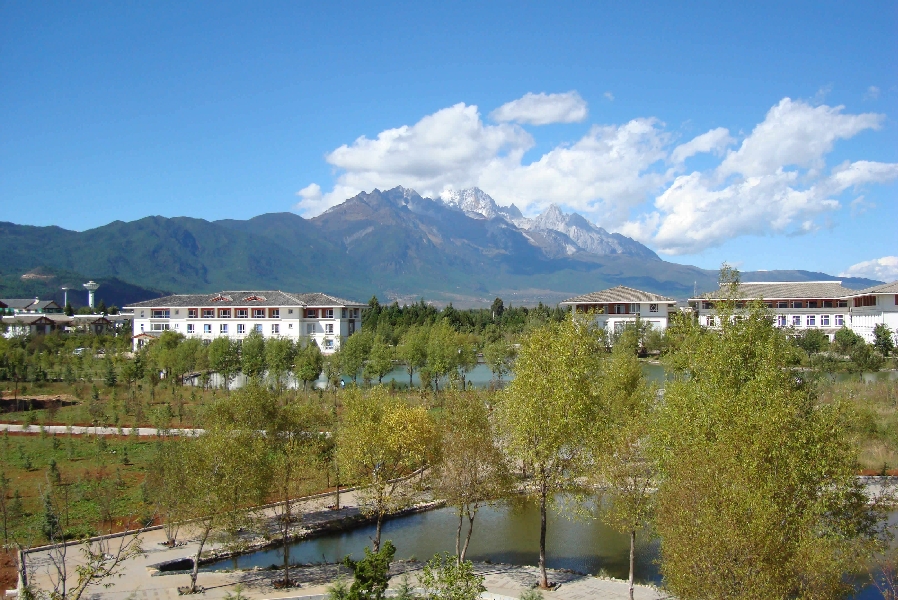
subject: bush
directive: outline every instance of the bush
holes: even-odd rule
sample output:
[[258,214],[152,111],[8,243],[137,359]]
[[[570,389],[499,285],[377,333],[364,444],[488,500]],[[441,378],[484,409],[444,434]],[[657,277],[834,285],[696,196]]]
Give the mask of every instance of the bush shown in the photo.
[[458,562],[456,558],[448,553],[437,554],[423,567],[419,580],[420,584],[427,590],[428,597],[434,600],[477,600],[486,589],[483,584],[484,577],[475,573],[471,561]]
[[389,579],[389,568],[397,549],[388,539],[377,552],[372,552],[368,547],[364,548],[365,557],[358,561],[354,561],[348,556],[344,558],[344,563],[354,574],[355,578],[346,596],[347,600],[383,600]]

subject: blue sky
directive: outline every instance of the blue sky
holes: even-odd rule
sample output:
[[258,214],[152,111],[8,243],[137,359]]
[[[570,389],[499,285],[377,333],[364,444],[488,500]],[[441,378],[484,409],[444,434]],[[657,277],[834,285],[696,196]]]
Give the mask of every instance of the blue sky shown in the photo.
[[898,279],[898,183],[898,3],[692,3],[376,3],[9,3],[0,4],[0,219],[25,224],[56,225],[79,230],[149,215],[238,218],[291,209],[309,217],[358,191],[402,185],[431,195],[476,184],[497,200],[535,214],[553,202],[643,241],[668,259],[715,269],[724,259],[745,269],[797,268]]

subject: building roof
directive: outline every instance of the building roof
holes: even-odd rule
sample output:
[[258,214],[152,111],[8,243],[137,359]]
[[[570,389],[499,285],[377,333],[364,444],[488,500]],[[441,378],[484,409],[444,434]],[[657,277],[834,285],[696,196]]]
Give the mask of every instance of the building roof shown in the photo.
[[642,302],[675,303],[674,299],[666,297],[656,294],[624,286],[616,286],[616,287],[586,294],[574,297],[561,302],[562,305],[571,304],[604,303],[633,303]]
[[214,306],[233,307],[249,307],[262,306],[269,307],[292,306],[330,306],[361,307],[365,304],[342,299],[322,293],[301,293],[297,294],[278,291],[241,290],[243,291],[226,291],[210,294],[196,294],[174,295],[136,303],[128,304],[126,308],[210,307]]
[[898,281],[892,281],[894,282],[877,285],[862,290],[854,291],[849,296],[858,296],[880,294],[898,294]]
[[[740,299],[746,300],[763,298],[767,300],[788,299],[829,299],[842,298],[855,293],[855,290],[843,287],[840,281],[819,281],[815,282],[742,282],[739,286]],[[727,297],[728,292],[719,287],[719,289],[702,295],[692,300],[702,299],[713,300]]]
[[36,298],[31,298],[29,299],[0,299],[0,301],[4,304],[9,308],[23,310],[27,308],[40,301]]

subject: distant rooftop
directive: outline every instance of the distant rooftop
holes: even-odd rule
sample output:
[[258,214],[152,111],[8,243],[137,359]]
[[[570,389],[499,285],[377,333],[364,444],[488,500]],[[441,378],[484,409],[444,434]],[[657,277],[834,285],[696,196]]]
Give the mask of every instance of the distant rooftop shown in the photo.
[[852,292],[851,296],[857,296],[877,294],[898,294],[898,280],[892,282],[878,285]]
[[343,299],[323,293],[289,293],[276,290],[241,290],[237,291],[225,291],[209,294],[185,294],[173,295],[146,301],[128,304],[125,308],[207,307],[212,306],[232,306],[247,307],[264,306],[269,307],[292,306],[303,307],[307,306],[320,307],[336,306],[351,307],[362,307],[366,304]]
[[616,287],[586,294],[574,297],[561,302],[562,305],[573,304],[604,303],[637,303],[642,302],[675,303],[674,299],[632,288],[624,286],[616,286]]
[[[739,284],[740,298],[746,300],[762,298],[768,300],[785,299],[802,299],[807,298],[812,299],[841,298],[855,293],[855,290],[843,287],[841,280],[837,281],[785,282],[744,282]],[[711,300],[724,298],[728,296],[728,292],[721,287],[717,290],[701,295],[698,299],[704,299]]]

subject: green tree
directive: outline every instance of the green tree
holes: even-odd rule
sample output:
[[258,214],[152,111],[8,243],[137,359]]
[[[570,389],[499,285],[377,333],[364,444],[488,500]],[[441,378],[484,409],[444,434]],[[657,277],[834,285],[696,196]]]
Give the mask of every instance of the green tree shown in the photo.
[[383,600],[389,582],[389,569],[397,548],[388,539],[381,549],[375,548],[373,552],[368,548],[364,547],[364,557],[358,561],[354,561],[348,556],[344,558],[344,565],[354,573],[354,579],[347,596],[347,600]]
[[112,388],[116,386],[117,380],[117,376],[115,364],[111,357],[107,356],[105,360],[105,374],[104,381],[106,386]]
[[484,346],[483,351],[484,360],[492,373],[500,383],[504,376],[511,372],[515,354],[515,347],[504,338],[499,339]]
[[210,368],[222,378],[224,388],[229,391],[231,382],[240,370],[240,361],[239,346],[236,342],[227,337],[218,337],[211,342],[208,348],[208,358]]
[[419,577],[419,582],[426,591],[427,597],[433,600],[477,600],[486,589],[484,585],[484,576],[476,573],[471,561],[458,561],[447,552],[443,554],[437,554],[425,564]]
[[288,338],[270,338],[265,345],[265,362],[268,367],[269,376],[273,381],[275,389],[280,393],[283,389],[286,377],[293,367],[295,359],[297,354],[296,347],[292,339]]
[[512,459],[528,466],[533,476],[533,484],[527,487],[531,495],[536,496],[540,507],[540,585],[547,588],[545,551],[547,509],[555,493],[576,487],[577,478],[584,473],[591,459],[589,450],[605,438],[605,418],[600,387],[601,364],[604,347],[594,320],[583,315],[572,314],[561,323],[550,322],[523,337],[516,363],[515,378],[501,394],[497,410],[504,447]]
[[843,327],[838,330],[834,336],[833,345],[833,349],[840,354],[850,354],[853,348],[854,348],[865,343],[862,337],[847,327]]
[[877,515],[869,508],[863,486],[856,481],[857,451],[848,432],[846,411],[839,404],[817,405],[811,383],[790,371],[796,360],[794,346],[776,329],[761,303],[754,303],[740,320],[731,320],[732,302],[718,305],[722,328],[709,334],[692,338],[693,348],[674,361],[676,377],[667,383],[664,398],[653,419],[652,446],[659,473],[655,502],[655,527],[661,539],[661,571],[671,592],[679,598],[834,598],[847,591],[843,575],[857,565],[876,529]]
[[427,345],[429,337],[429,331],[427,327],[421,327],[414,325],[405,332],[397,349],[397,355],[405,364],[406,370],[409,376],[409,388],[412,387],[414,373],[425,366],[427,362]]
[[379,384],[382,383],[383,377],[393,370],[393,359],[395,351],[384,339],[377,337],[374,341],[369,354],[369,357],[364,367],[364,372],[366,379],[377,379]]
[[815,354],[821,352],[829,346],[829,341],[827,336],[822,330],[816,329],[807,329],[793,339],[795,344],[809,355]]
[[433,379],[435,392],[439,390],[439,379],[448,375],[455,368],[458,358],[458,348],[456,342],[456,333],[452,328],[448,321],[444,319],[429,329],[426,356],[427,356],[426,369]]
[[305,389],[311,383],[318,379],[322,372],[324,367],[324,358],[317,344],[314,340],[310,340],[307,344],[297,352],[295,368],[295,376],[302,381]]
[[267,343],[262,334],[257,331],[253,330],[243,340],[240,346],[240,363],[242,372],[246,377],[258,379],[263,376],[267,368],[266,359],[266,347]]
[[348,337],[342,342],[340,351],[341,357],[340,362],[343,373],[350,376],[356,383],[358,375],[368,358],[374,341],[371,333],[367,331],[360,331]]
[[412,407],[379,385],[365,395],[358,390],[349,390],[344,399],[342,420],[337,435],[337,458],[343,481],[351,481],[359,484],[359,507],[362,512],[376,517],[376,528],[373,546],[375,552],[379,549],[382,523],[385,515],[410,505],[415,495],[414,484],[405,477],[424,465],[434,446],[434,426],[430,416],[423,407]]
[[[440,459],[433,469],[435,495],[454,508],[459,520],[456,532],[455,549],[458,562],[464,561],[473,531],[475,518],[479,509],[486,504],[504,497],[510,492],[512,483],[506,460],[498,446],[490,420],[490,412],[484,398],[476,392],[457,392],[448,394],[439,427],[440,435]],[[462,546],[462,528],[466,517],[468,521],[467,533]]]
[[873,347],[884,356],[888,357],[895,347],[893,333],[889,327],[883,323],[879,323],[874,328],[874,338]]

